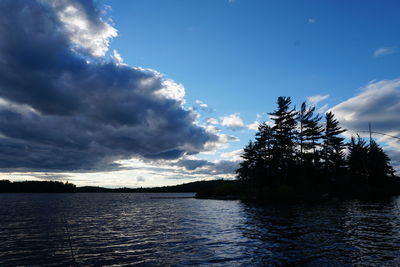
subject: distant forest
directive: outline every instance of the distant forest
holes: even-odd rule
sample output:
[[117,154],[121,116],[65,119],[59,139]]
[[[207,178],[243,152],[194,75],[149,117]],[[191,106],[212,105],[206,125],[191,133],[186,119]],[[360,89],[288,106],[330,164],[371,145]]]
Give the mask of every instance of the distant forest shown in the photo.
[[12,182],[8,180],[0,180],[0,193],[187,193],[192,192],[196,193],[204,191],[207,192],[214,190],[216,188],[223,188],[228,186],[230,189],[240,181],[213,180],[207,181],[200,181],[181,184],[180,185],[156,187],[150,188],[109,188],[90,186],[77,187],[73,184],[68,182],[52,181],[20,181]]
[[308,107],[304,101],[298,111],[291,106],[291,97],[279,97],[277,101],[277,109],[270,113],[271,123],[261,123],[255,136],[255,140],[248,143],[244,149],[243,160],[236,172],[238,179],[246,183],[255,185],[259,190],[255,194],[274,194],[278,188],[284,194],[291,194],[299,191],[304,193],[317,192],[329,192],[334,191],[346,194],[354,194],[391,192],[393,183],[398,184],[388,156],[376,141],[371,138],[366,140],[357,135],[352,137],[347,144],[342,134],[347,130],[342,128],[332,112],[327,112],[324,117],[315,112],[315,107]]
[[0,180],[0,193],[33,193],[31,192],[40,193],[68,193],[76,191],[76,186],[73,184],[67,182],[65,183],[57,181],[30,181],[12,182],[8,180]]

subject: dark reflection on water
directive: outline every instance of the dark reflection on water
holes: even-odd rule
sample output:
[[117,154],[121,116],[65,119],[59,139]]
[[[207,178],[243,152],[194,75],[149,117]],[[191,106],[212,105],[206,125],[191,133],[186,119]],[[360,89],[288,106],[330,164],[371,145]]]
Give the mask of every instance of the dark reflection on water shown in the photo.
[[89,265],[170,266],[279,266],[286,265],[309,266],[400,266],[400,198],[379,202],[334,202],[311,205],[274,205],[260,206],[233,201],[152,198],[161,194],[0,194],[0,266],[29,265],[72,265],[85,266]]

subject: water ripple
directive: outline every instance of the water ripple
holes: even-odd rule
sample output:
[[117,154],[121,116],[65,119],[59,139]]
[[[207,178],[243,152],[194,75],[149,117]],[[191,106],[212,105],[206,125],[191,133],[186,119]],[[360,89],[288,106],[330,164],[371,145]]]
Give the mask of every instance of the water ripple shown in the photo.
[[378,202],[361,202],[357,201],[335,202],[311,205],[274,205],[260,206],[233,201],[152,198],[154,194],[0,194],[0,217],[0,266],[28,265],[33,266],[71,265],[86,266],[280,266],[284,265],[313,266],[400,266],[400,198]]

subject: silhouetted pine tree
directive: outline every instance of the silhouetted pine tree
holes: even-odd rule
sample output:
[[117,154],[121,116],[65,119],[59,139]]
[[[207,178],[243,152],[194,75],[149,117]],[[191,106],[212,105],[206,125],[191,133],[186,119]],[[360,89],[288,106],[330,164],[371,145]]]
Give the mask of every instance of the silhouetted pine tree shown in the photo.
[[348,169],[350,173],[353,177],[366,177],[368,174],[367,167],[368,151],[368,147],[365,140],[357,136],[357,140],[355,137],[352,137],[348,145],[349,155],[348,153],[347,161]]
[[371,178],[371,182],[375,184],[381,184],[384,180],[385,177],[392,176],[394,175],[394,170],[390,164],[390,159],[380,146],[372,139],[370,142],[368,153],[368,171]]
[[347,162],[350,174],[354,177],[359,179],[368,185],[372,185],[374,186],[382,184],[386,182],[386,178],[394,175],[394,170],[390,164],[390,160],[386,153],[383,150],[374,140],[370,140],[369,146],[366,141],[359,136],[356,138],[352,137],[350,142],[348,146],[349,154],[347,158]]
[[270,176],[274,174],[275,170],[274,169],[273,155],[272,151],[274,143],[273,131],[271,127],[265,123],[261,123],[258,128],[256,135],[256,141],[254,145],[254,148],[258,156],[256,157],[262,161],[258,164],[259,172],[262,176],[265,183]]
[[347,131],[339,126],[339,122],[334,118],[334,114],[332,112],[328,112],[325,117],[326,119],[325,129],[323,137],[324,141],[324,148],[323,155],[325,171],[331,173],[336,172],[343,168],[345,164],[344,155],[343,149],[345,148],[344,138],[339,135]]
[[307,108],[306,103],[307,102],[303,102],[300,109],[298,118],[299,122],[299,134],[300,158],[301,164],[306,159],[313,163],[312,165],[315,166],[315,164],[318,160],[317,150],[316,149],[322,136],[323,128],[319,123],[321,116],[317,115],[314,116],[315,107]]
[[295,109],[290,109],[291,101],[291,97],[284,97],[280,96],[277,101],[278,108],[273,112],[269,114],[274,123],[273,128],[272,126],[274,140],[273,151],[273,156],[275,165],[276,163],[276,168],[286,177],[290,168],[294,166],[295,160],[295,145],[294,141],[296,134],[296,130],[297,120],[296,122],[297,113]]
[[253,180],[257,177],[255,177],[255,172],[257,159],[257,155],[255,149],[254,143],[250,140],[249,142],[244,149],[244,153],[242,155],[243,160],[240,164],[239,168],[236,170],[237,176],[240,180]]

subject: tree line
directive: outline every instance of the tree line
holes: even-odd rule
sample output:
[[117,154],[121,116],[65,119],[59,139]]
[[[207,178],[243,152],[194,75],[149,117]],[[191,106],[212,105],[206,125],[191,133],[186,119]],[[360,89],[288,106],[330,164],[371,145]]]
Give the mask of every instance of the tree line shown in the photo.
[[332,112],[328,112],[323,116],[316,112],[314,106],[307,106],[306,102],[302,103],[299,110],[292,106],[291,98],[280,96],[277,101],[277,109],[269,113],[271,121],[261,123],[255,135],[255,140],[251,141],[245,146],[240,165],[236,172],[239,180],[251,182],[256,185],[265,185],[269,186],[280,184],[311,187],[321,185],[344,184],[356,186],[379,186],[386,183],[389,178],[394,178],[394,171],[390,163],[390,159],[380,146],[371,138],[368,142],[359,136],[353,136],[348,143],[342,134],[347,130],[342,128]]
[[8,180],[0,180],[0,193],[29,193],[33,192],[42,193],[68,193],[76,191],[76,186],[73,184],[68,182],[52,181],[24,181],[12,182]]

